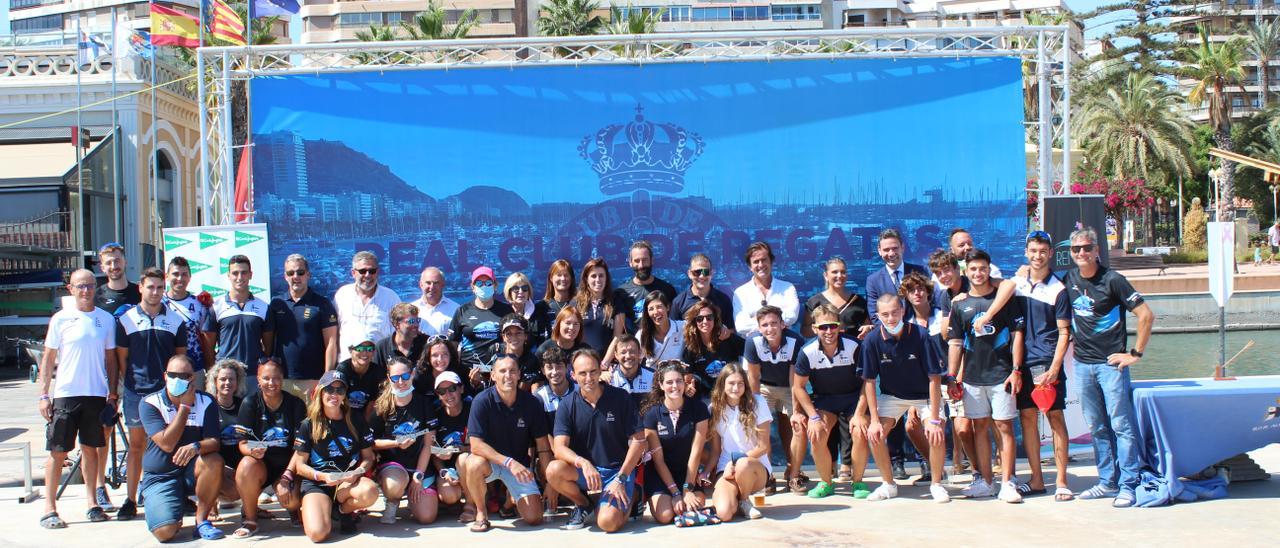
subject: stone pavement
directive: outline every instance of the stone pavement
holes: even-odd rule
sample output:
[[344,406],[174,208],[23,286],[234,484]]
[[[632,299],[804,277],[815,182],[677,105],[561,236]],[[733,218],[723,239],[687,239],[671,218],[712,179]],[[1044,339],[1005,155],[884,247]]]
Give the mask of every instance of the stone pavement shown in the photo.
[[[927,486],[902,486],[899,499],[876,503],[851,499],[848,484],[839,484],[836,495],[819,501],[784,493],[770,496],[761,520],[687,529],[655,525],[648,517],[628,525],[622,532],[608,536],[593,528],[574,532],[558,530],[563,516],[535,529],[503,520],[496,520],[493,532],[473,534],[456,521],[456,513],[444,513],[436,524],[421,527],[402,519],[395,525],[377,524],[377,510],[362,522],[358,536],[335,536],[331,543],[346,546],[432,543],[438,545],[519,545],[523,548],[597,545],[607,540],[611,545],[770,546],[991,546],[995,545],[1056,546],[1087,543],[1093,546],[1171,545],[1224,546],[1256,546],[1274,543],[1280,530],[1276,516],[1280,508],[1280,479],[1274,476],[1270,480],[1231,485],[1231,498],[1155,509],[1112,509],[1109,500],[1054,502],[1051,496],[1031,497],[1022,505],[1011,505],[991,499],[936,504],[927,499]],[[155,546],[142,520],[90,524],[82,517],[86,506],[81,485],[68,487],[58,507],[69,528],[48,532],[38,527],[44,500],[22,505],[14,500],[21,486],[21,460],[15,451],[0,454],[0,546]],[[43,424],[37,412],[35,387],[23,378],[0,381],[0,442],[31,441],[36,457],[32,472],[42,478]],[[191,520],[179,536],[184,546],[305,546],[311,544],[285,520],[264,521],[258,535],[247,541],[228,539],[211,542],[190,542]],[[1070,486],[1078,492],[1092,485],[1097,475],[1090,458],[1072,464]],[[1265,470],[1280,471],[1280,446],[1273,445],[1250,454]],[[216,524],[227,533],[236,527],[237,510],[222,510],[228,520]],[[113,500],[122,502],[122,492],[114,491]]]

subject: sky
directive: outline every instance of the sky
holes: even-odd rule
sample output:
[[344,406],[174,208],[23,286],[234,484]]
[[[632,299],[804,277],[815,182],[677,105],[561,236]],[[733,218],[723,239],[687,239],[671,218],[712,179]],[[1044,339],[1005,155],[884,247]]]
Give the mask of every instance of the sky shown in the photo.
[[[798,181],[823,190],[879,180],[885,197],[907,199],[951,181],[980,181],[997,195],[1022,190],[1024,173],[1020,64],[1015,58],[973,60],[861,60],[668,64],[640,66],[532,67],[516,72],[504,68],[298,76],[255,79],[254,115],[255,134],[290,129],[306,139],[338,140],[388,166],[396,175],[438,199],[477,185],[530,189],[523,198],[530,203],[601,197],[600,179],[578,147],[593,151],[598,130],[631,122],[639,104],[649,122],[674,124],[704,140],[704,152],[687,168],[685,191],[733,202],[789,198],[778,194],[796,186],[777,183]],[[885,162],[886,147],[912,149],[915,161]]]

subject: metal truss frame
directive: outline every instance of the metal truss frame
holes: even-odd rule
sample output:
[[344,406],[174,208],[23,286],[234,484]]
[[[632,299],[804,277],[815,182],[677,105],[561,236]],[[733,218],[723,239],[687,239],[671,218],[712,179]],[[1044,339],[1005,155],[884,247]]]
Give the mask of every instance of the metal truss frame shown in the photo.
[[[1007,27],[864,28],[838,30],[698,33],[373,42],[199,48],[197,63],[200,80],[197,97],[201,105],[200,178],[205,224],[232,223],[235,168],[232,132],[232,83],[267,76],[406,70],[461,70],[474,68],[568,65],[715,62],[806,59],[1019,57],[1023,62],[1024,92],[1032,83],[1038,87],[1033,112],[1024,112],[1029,142],[1054,144],[1039,148],[1037,165],[1027,176],[1037,181],[1066,181],[1070,157],[1070,100],[1069,77],[1072,47],[1067,26],[1015,26]],[[1052,185],[1040,184],[1039,193],[1053,192]],[[1055,162],[1053,148],[1061,149],[1061,159]]]

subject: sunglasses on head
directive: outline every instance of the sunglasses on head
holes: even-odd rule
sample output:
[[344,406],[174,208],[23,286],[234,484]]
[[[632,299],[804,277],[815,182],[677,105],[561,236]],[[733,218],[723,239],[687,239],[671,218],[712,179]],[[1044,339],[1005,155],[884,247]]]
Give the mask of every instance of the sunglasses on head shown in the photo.
[[692,269],[688,272],[693,275],[697,277],[707,277],[711,276],[712,270],[709,268],[701,268],[699,269]]
[[406,382],[412,379],[412,372],[407,372],[402,374],[396,375],[389,375],[389,379],[393,382]]
[[348,389],[344,386],[339,384],[332,384],[327,386],[322,389],[324,393],[328,394],[339,395],[345,395]]
[[376,348],[376,346],[372,344],[359,344],[351,347],[352,350],[356,352],[373,352]]
[[369,275],[378,273],[378,267],[373,267],[371,268],[352,269],[356,272],[361,275]]
[[1085,244],[1083,245],[1071,245],[1070,249],[1072,253],[1090,252],[1094,251],[1096,244]]
[[1052,241],[1052,237],[1048,232],[1041,230],[1037,230],[1029,233],[1026,239],[1028,241],[1037,240]]
[[455,384],[447,387],[438,388],[434,389],[436,394],[441,396],[454,393],[461,389],[460,385]]
[[171,372],[166,372],[165,374],[167,378],[175,379],[190,380],[194,377],[193,373]]
[[837,329],[841,328],[839,323],[823,323],[815,325],[815,329],[822,331],[828,331]]
[[434,345],[438,343],[448,341],[447,337],[440,335],[434,335],[430,337],[426,341],[427,346]]

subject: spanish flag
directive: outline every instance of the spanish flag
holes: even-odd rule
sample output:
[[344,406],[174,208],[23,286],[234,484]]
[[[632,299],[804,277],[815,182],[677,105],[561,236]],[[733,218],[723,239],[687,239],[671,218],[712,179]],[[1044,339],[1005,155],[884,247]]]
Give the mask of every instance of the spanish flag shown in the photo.
[[236,46],[246,45],[245,34],[245,25],[237,13],[221,0],[212,0],[209,5],[212,12],[212,19],[210,27],[210,32],[213,37]]
[[196,18],[172,9],[151,2],[150,7],[151,31],[151,45],[162,45],[195,48],[200,46],[199,35],[199,24]]

